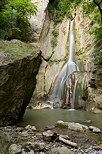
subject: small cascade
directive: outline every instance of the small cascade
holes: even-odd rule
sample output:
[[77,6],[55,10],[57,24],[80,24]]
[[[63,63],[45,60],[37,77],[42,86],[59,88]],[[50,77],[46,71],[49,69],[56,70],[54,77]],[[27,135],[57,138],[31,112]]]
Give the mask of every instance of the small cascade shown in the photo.
[[70,108],[74,108],[75,94],[77,82],[75,74],[77,73],[75,72],[79,72],[79,69],[77,65],[75,64],[74,59],[75,42],[74,27],[74,20],[72,20],[71,22],[70,20],[70,25],[69,42],[69,58],[63,67],[58,76],[55,82],[51,97],[51,102],[54,102],[55,106],[59,103],[60,105],[60,102],[64,102],[64,105],[68,106],[69,104]]
[[79,78],[77,78],[74,85],[73,94],[71,106],[71,109],[74,109],[75,107],[75,103],[74,105],[76,94],[77,85]]

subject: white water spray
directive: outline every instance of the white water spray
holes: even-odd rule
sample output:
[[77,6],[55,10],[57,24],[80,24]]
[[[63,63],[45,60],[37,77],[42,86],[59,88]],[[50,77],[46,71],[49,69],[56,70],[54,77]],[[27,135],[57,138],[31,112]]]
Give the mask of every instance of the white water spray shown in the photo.
[[[71,75],[74,73],[79,71],[79,68],[78,67],[73,60],[74,59],[73,55],[74,56],[75,45],[75,41],[74,28],[74,20],[70,21],[70,26],[69,41],[69,58],[63,67],[58,76],[55,82],[52,94],[52,98],[55,103],[57,102],[61,102],[59,101],[63,100],[64,94],[66,83],[69,79],[71,79]],[[69,86],[70,90],[70,94],[69,95],[72,93],[71,89],[72,85],[72,81],[70,80],[70,84]]]

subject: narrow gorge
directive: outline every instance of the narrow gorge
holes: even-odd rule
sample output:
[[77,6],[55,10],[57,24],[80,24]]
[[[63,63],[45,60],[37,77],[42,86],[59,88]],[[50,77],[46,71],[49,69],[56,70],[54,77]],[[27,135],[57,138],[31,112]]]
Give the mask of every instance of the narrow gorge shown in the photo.
[[[69,28],[70,30],[69,23],[70,19],[69,19],[65,17],[60,23],[56,24],[54,22],[53,17],[46,8],[48,4],[48,0],[41,5],[40,6],[40,2],[38,8],[39,10],[38,17],[40,12],[40,10],[42,15],[43,15],[42,11],[44,11],[44,13],[42,25],[38,31],[39,35],[39,39],[38,40],[35,44],[39,46],[39,47],[42,52],[43,61],[40,67],[39,74],[38,72],[37,79],[37,83],[32,100],[31,101],[34,105],[34,101],[36,104],[36,100],[38,100],[38,102],[45,100],[49,100],[55,83],[60,72],[67,60],[69,56],[68,52],[69,32]],[[82,75],[79,80],[79,89],[81,88],[82,93],[80,94],[79,99],[79,104],[78,102],[78,98],[75,99],[77,99],[77,103],[76,108],[81,108],[91,112],[100,113],[102,112],[101,107],[102,109],[102,93],[101,88],[102,90],[101,80],[101,76],[94,72],[98,70],[101,66],[102,65],[97,65],[97,63],[95,63],[94,57],[91,56],[95,49],[95,46],[93,46],[95,39],[94,35],[90,34],[91,30],[90,17],[87,16],[83,17],[82,3],[77,7],[77,9],[73,11],[72,16],[74,17],[75,15],[75,55],[79,69],[83,72]],[[65,105],[63,104],[62,106],[68,107],[64,101]],[[83,81],[81,81],[81,78],[83,78]],[[45,7],[45,12],[44,9],[44,5]],[[41,6],[43,6],[42,8],[41,10]],[[34,29],[34,24],[33,27]],[[35,28],[36,30],[36,25]]]
[[[31,1],[37,5],[37,10],[36,15],[30,15],[29,22],[31,26],[31,33],[27,39],[29,40],[30,44],[25,44],[19,40],[13,39],[10,41],[0,41],[0,61],[1,77],[0,81],[1,85],[0,90],[0,115],[1,121],[0,125],[12,124],[20,118],[18,117],[22,117],[27,106],[35,107],[39,104],[51,104],[55,108],[68,108],[82,109],[96,113],[102,113],[102,87],[101,78],[102,80],[101,71],[101,60],[99,61],[98,57],[93,57],[92,54],[95,54],[96,48],[101,52],[101,40],[99,40],[94,44],[96,38],[91,32],[91,27],[95,25],[91,22],[90,18],[93,18],[93,15],[85,16],[82,7],[83,3],[79,3],[75,9],[72,3],[72,8],[69,13],[69,18],[65,15],[56,17],[58,15],[53,13],[53,9],[58,9],[55,7],[58,5],[55,0],[56,6],[53,5],[53,1],[45,0],[47,1]],[[15,51],[10,51],[10,49],[5,49],[5,47],[13,46],[15,44]],[[22,49],[26,50],[26,52],[22,51],[16,51],[19,46]],[[11,108],[7,109],[10,104]],[[18,104],[16,109],[15,104]],[[5,115],[2,113],[6,113]],[[33,51],[36,50],[37,52]],[[21,104],[19,102],[20,100]]]

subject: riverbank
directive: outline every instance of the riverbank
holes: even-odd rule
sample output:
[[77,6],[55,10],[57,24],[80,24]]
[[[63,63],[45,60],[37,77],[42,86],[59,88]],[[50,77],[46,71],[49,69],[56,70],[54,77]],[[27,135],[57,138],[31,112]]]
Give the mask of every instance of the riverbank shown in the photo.
[[[35,126],[27,125],[29,126],[23,127],[10,126],[4,127],[0,127],[0,146],[1,154],[25,154],[52,154],[56,153],[65,154],[81,154],[88,153],[92,154],[94,153],[101,154],[102,152],[102,131],[100,132],[94,132],[90,129],[82,130],[75,130],[71,129],[68,127],[59,127],[58,125],[44,128],[45,129],[36,129]],[[46,140],[43,134],[45,133],[43,132],[47,132],[48,134],[49,130],[52,134],[57,134],[57,136],[63,136],[64,139],[75,143],[78,145],[75,147],[60,141],[57,139],[49,139],[48,137]]]

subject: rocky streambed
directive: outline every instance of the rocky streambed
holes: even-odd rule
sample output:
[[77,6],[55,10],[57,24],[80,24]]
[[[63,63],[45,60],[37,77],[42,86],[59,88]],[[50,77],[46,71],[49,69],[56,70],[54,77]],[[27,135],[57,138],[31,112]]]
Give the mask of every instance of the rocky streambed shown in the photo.
[[1,154],[49,154],[75,154],[85,154],[83,153],[92,154],[102,154],[102,134],[101,130],[95,127],[90,126],[88,127],[84,125],[77,123],[68,122],[58,121],[55,126],[47,127],[43,129],[36,129],[35,126],[27,125],[29,126],[23,127],[10,126],[4,127],[0,127],[0,150]]

